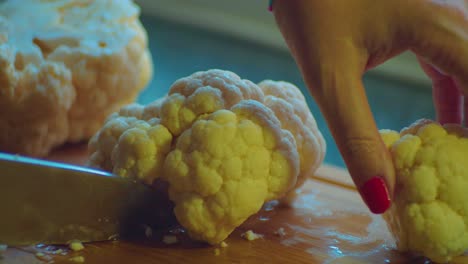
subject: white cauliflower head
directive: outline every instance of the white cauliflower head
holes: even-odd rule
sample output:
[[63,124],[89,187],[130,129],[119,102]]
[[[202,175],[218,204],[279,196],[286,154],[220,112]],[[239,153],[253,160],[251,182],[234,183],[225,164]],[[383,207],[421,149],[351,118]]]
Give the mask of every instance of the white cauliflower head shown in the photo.
[[0,2],[0,105],[2,109],[0,116],[0,150],[36,156],[44,156],[54,147],[68,141],[73,142],[88,139],[99,129],[107,116],[122,106],[133,101],[141,90],[147,85],[152,74],[152,62],[147,46],[146,33],[138,20],[139,9],[131,0],[104,0],[100,1],[78,0],[59,0],[55,1],[35,0],[8,0]]
[[457,125],[442,125],[428,120],[420,120],[408,128],[404,129],[400,133],[388,130],[381,130],[382,138],[391,151],[396,169],[396,185],[395,196],[392,208],[384,217],[395,237],[400,250],[414,252],[425,256],[437,262],[448,262],[452,257],[460,255],[468,249],[468,191],[468,164],[465,160],[468,156],[468,136],[467,129]]
[[146,106],[135,104],[127,106],[109,117],[105,125],[91,140],[89,145],[91,154],[89,165],[111,171],[121,176],[139,179],[151,184],[158,178],[168,183],[169,197],[175,204],[174,212],[180,223],[185,227],[192,238],[214,244],[221,242],[238,226],[250,216],[257,212],[267,200],[280,199],[302,184],[304,178],[313,172],[323,160],[325,145],[322,137],[299,89],[291,84],[269,81],[259,86],[228,71],[209,70],[204,72],[197,72],[174,83],[166,96]]

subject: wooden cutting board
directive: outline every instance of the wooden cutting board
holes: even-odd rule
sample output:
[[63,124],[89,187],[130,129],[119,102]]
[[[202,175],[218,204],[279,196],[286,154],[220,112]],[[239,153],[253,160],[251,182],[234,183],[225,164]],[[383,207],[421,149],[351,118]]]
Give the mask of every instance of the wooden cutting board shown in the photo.
[[[424,260],[411,258],[394,250],[394,242],[380,216],[371,215],[365,207],[353,186],[348,173],[342,169],[326,165],[323,165],[305,185],[302,193],[290,208],[279,207],[273,203],[266,204],[260,212],[249,219],[226,240],[227,247],[217,247],[191,242],[181,228],[168,233],[161,233],[156,230],[152,236],[135,241],[116,241],[85,244],[85,249],[78,252],[71,252],[65,247],[54,247],[41,245],[22,248],[9,248],[0,259],[0,263],[76,263],[73,257],[83,257],[84,263],[254,263],[416,263],[429,263]],[[86,159],[86,148],[82,144],[58,150],[50,156],[50,160],[79,164],[83,164]],[[160,237],[165,234],[175,234],[178,238],[178,243],[170,245],[162,243]],[[249,242],[241,237],[249,229],[263,237]],[[468,263],[468,259],[459,258],[455,263]],[[280,229],[285,230],[283,235],[277,234]],[[44,256],[37,256],[40,251]]]

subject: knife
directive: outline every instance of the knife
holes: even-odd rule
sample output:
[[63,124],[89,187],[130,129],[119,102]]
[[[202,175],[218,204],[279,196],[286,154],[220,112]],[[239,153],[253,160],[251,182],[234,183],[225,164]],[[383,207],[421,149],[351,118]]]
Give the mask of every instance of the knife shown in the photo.
[[73,240],[84,242],[112,240],[118,236],[130,235],[145,226],[166,225],[173,220],[172,207],[166,195],[150,187],[126,178],[122,178],[106,172],[68,164],[24,157],[0,152],[0,244],[6,244],[12,246],[34,245],[39,243],[46,244],[66,244]]

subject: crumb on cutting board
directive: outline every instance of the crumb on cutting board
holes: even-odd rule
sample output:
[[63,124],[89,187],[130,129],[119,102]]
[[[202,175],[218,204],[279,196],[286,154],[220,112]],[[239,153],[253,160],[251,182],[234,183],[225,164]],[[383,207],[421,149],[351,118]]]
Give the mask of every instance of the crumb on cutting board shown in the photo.
[[278,236],[282,237],[286,235],[285,229],[282,227],[281,227],[277,230],[276,230],[274,234]]
[[119,238],[119,234],[114,234],[110,236],[109,236],[108,240],[114,241],[113,242],[118,240]]
[[42,252],[38,252],[35,254],[36,258],[37,258],[41,260],[46,260],[47,256],[43,253]]
[[43,262],[50,263],[53,261],[53,257],[49,255],[42,252],[37,252],[35,255],[36,258]]
[[220,247],[225,248],[229,245],[224,241],[223,241],[220,243]]
[[70,241],[69,247],[71,250],[76,251],[80,251],[84,249],[84,246],[81,241],[72,241],[71,243]]
[[145,236],[148,238],[152,237],[153,233],[153,231],[151,227],[146,225],[144,225],[145,231]]
[[178,241],[177,237],[172,235],[165,235],[163,238],[163,242],[168,245],[177,243]]
[[214,254],[215,256],[219,256],[220,254],[220,249],[219,248],[215,248],[214,250]]
[[78,263],[84,263],[85,259],[83,256],[73,256],[75,257],[72,257],[68,260]]
[[263,235],[255,233],[251,230],[249,230],[247,231],[241,235],[243,238],[249,241],[252,241],[263,237]]

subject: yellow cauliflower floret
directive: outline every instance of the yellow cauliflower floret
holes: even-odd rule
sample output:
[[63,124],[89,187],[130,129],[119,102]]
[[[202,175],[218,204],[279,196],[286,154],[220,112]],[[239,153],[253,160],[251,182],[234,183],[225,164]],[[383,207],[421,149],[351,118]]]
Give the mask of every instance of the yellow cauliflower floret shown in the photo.
[[74,0],[41,1],[37,0],[8,0],[0,2],[0,107],[0,151],[36,156],[45,156],[55,147],[67,142],[76,142],[89,139],[102,125],[108,115],[124,105],[133,101],[149,81],[152,74],[152,66],[151,57],[148,49],[146,32],[138,19],[139,7],[129,0],[104,0],[96,1]]
[[263,94],[260,88],[256,85],[248,80],[244,80],[232,72],[214,69],[202,72],[196,72],[189,76],[179,79],[172,85],[166,98],[159,109],[159,113],[161,117],[161,124],[165,125],[171,132],[174,136],[178,136],[186,129],[201,115],[208,114],[221,109],[228,109],[242,100],[251,99],[262,101]]
[[120,111],[109,116],[104,125],[91,139],[88,144],[89,148],[88,148],[91,155],[88,162],[88,165],[94,167],[99,167],[108,171],[112,171],[114,167],[111,158],[112,153],[121,135],[127,130],[133,128],[135,124],[141,122],[140,118],[143,111],[141,106],[133,104],[123,107]]
[[185,227],[192,238],[214,244],[221,242],[238,226],[258,211],[265,202],[274,199],[283,199],[304,181],[322,162],[325,151],[325,143],[299,89],[289,83],[268,81],[259,86],[228,71],[210,70],[203,72],[197,72],[174,83],[166,96],[146,106],[132,104],[111,115],[102,128],[91,140],[89,146],[91,154],[89,165],[152,184],[157,177],[168,184],[169,197],[175,204],[174,212],[180,223]]
[[157,176],[161,175],[164,159],[171,149],[172,136],[165,126],[158,124],[152,125],[146,122],[141,121],[132,128],[125,131],[120,137],[112,153],[112,160],[114,164],[113,173],[125,177],[134,177],[151,184],[155,180]]
[[120,176],[141,179],[146,182],[154,180],[155,175],[159,175],[159,171],[162,166],[163,160],[171,148],[172,140],[172,136],[166,127],[162,126],[158,117],[154,117],[150,114],[160,107],[161,101],[160,99],[145,107],[137,104],[131,104],[121,108],[119,112],[110,115],[103,127],[93,136],[89,142],[89,147],[90,157],[87,165],[113,172]]
[[385,218],[396,239],[400,250],[416,252],[438,262],[445,262],[458,255],[468,250],[468,177],[468,164],[465,159],[468,155],[468,139],[466,129],[456,125],[448,125],[442,126],[437,123],[427,120],[420,120],[408,128],[404,129],[400,133],[393,131],[385,130],[381,131],[382,138],[391,151],[396,171],[396,186],[394,204]]
[[279,121],[262,105],[255,101],[243,101],[230,110],[220,110],[210,115],[205,119],[196,121],[191,128],[187,130],[179,137],[176,147],[168,156],[165,162],[165,178],[169,183],[169,198],[175,202],[175,213],[177,218],[193,238],[205,241],[211,244],[216,244],[224,240],[232,231],[249,217],[257,212],[266,201],[278,198],[292,187],[295,183],[298,172],[299,159],[293,137],[289,131],[280,129]]

